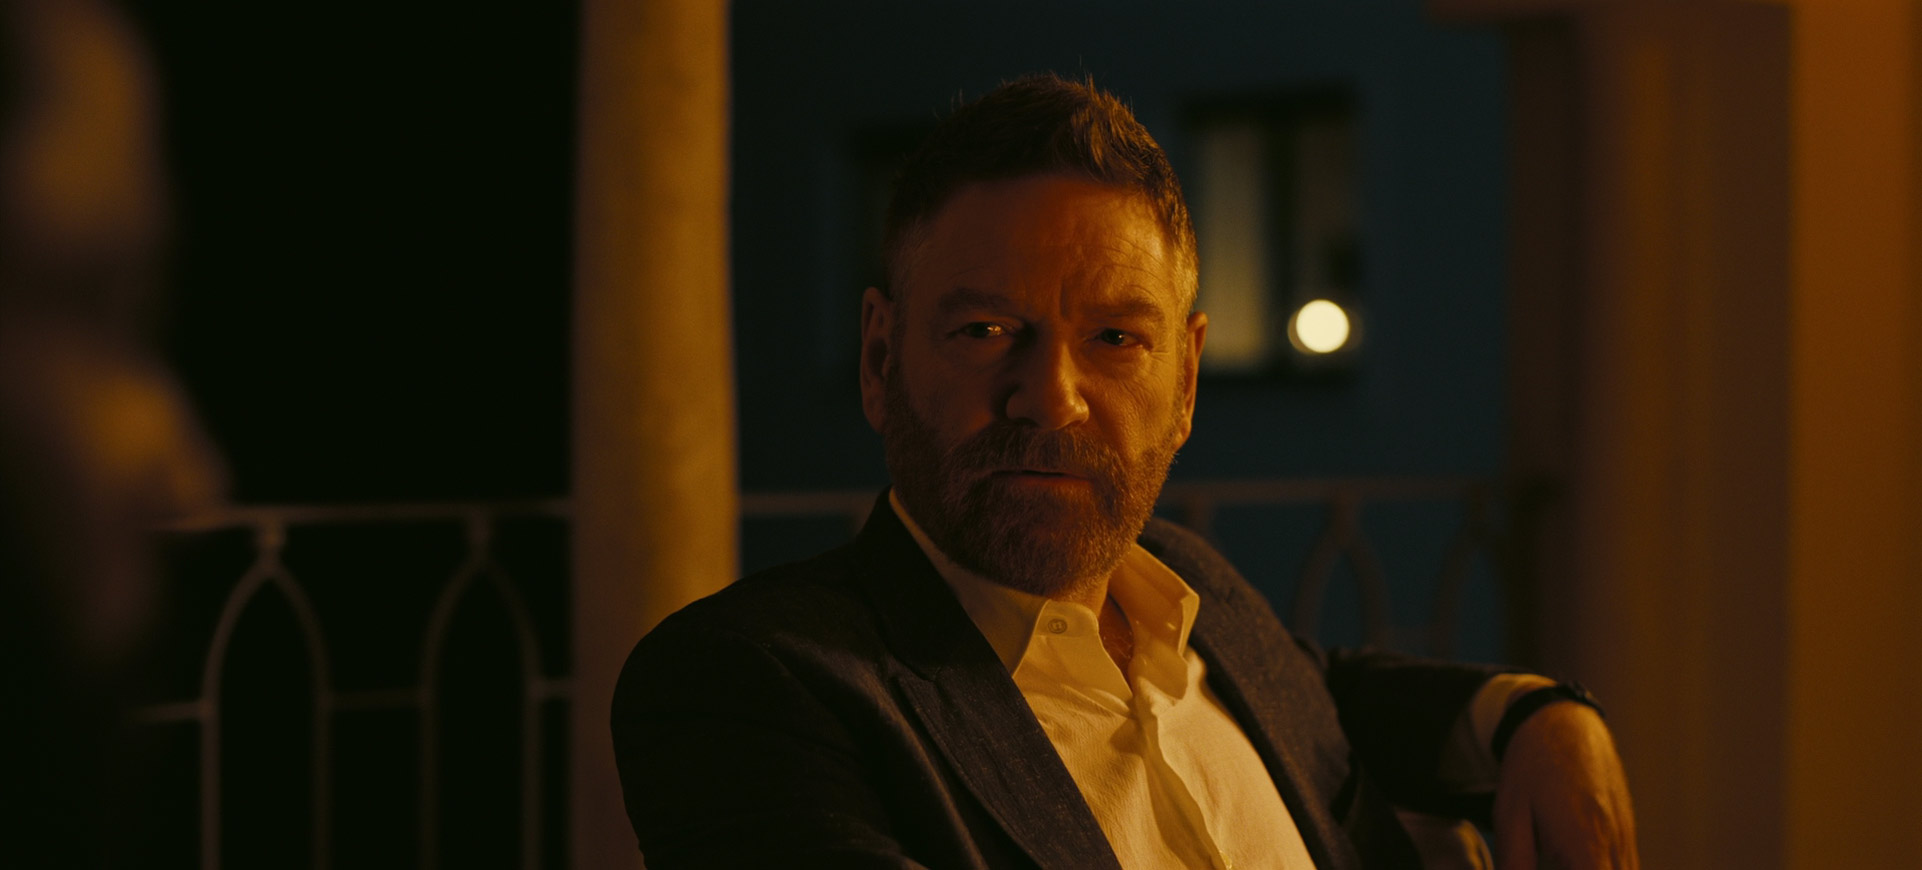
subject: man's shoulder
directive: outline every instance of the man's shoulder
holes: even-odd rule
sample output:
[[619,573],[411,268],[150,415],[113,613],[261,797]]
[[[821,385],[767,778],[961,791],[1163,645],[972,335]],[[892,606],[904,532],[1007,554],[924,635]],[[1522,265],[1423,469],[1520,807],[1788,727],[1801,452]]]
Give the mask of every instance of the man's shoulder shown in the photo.
[[1245,579],[1234,565],[1201,534],[1168,520],[1153,517],[1146,525],[1137,543],[1181,577],[1202,598],[1201,619],[1215,629],[1214,634],[1243,643],[1271,644],[1278,654],[1293,656],[1297,650],[1308,655],[1308,660],[1319,663],[1321,654],[1313,644],[1305,643],[1287,629],[1268,598]]
[[1242,576],[1232,563],[1199,533],[1171,521],[1156,517],[1149,520],[1138,539],[1140,545],[1166,565],[1207,600],[1228,600],[1238,604],[1259,601],[1265,609],[1266,601]]
[[872,603],[859,581],[860,555],[849,545],[810,558],[756,572],[673,613],[640,640],[626,662],[621,680],[623,688],[661,679],[673,681],[695,674],[726,680],[748,669],[824,675],[875,671],[885,657],[885,644]]
[[1229,562],[1200,534],[1172,521],[1158,517],[1151,517],[1138,538],[1138,543],[1159,559],[1185,577],[1190,573],[1238,576]]
[[849,627],[865,620],[872,609],[855,579],[857,558],[851,546],[842,546],[806,559],[756,571],[670,615],[656,631],[697,631],[725,633],[772,644],[800,633],[814,634],[836,627]]

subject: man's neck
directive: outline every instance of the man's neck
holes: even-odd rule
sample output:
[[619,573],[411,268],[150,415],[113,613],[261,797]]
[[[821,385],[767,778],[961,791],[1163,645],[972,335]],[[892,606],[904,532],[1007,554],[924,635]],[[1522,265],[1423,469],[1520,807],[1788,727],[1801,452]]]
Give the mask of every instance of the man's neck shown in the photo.
[[1134,650],[1135,641],[1133,628],[1126,615],[1111,596],[1103,602],[1103,606],[1097,611],[1099,630],[1105,650],[1125,677],[1131,677],[1130,668]]
[[1075,581],[1050,594],[1043,596],[1053,600],[1083,605],[1099,616],[1109,596],[1109,582],[1113,569],[1096,576]]
[[[1109,593],[1112,578],[1121,567],[1119,562],[1098,574],[1063,585],[1052,593],[1041,596],[1053,601],[1082,605],[1096,616],[1102,643],[1107,653],[1124,675],[1129,674],[1134,650],[1134,630],[1126,614]],[[936,564],[937,570],[952,583],[956,581],[947,574],[954,572],[988,583],[1028,594],[1035,594],[992,577],[968,571],[957,564],[925,535],[894,493],[889,492],[890,506],[916,541]],[[1011,669],[1016,665],[998,648]],[[979,626],[981,618],[970,613]]]
[[1000,578],[966,568],[928,535],[917,519],[913,517],[895,491],[889,490],[888,499],[891,507],[917,541],[933,554],[939,554],[938,562],[944,559],[953,567],[1000,586],[1066,603],[1081,604],[1099,616],[1108,597],[1109,579],[1120,564],[1120,560],[1093,575],[1075,579],[1059,585],[1052,591],[1044,592],[1006,582]]

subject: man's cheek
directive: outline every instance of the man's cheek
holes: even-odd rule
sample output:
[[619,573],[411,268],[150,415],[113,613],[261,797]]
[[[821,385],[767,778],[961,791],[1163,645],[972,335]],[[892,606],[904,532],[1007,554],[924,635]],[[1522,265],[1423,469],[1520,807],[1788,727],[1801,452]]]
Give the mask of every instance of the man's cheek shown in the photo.
[[996,406],[991,396],[985,392],[958,390],[945,390],[928,396],[925,402],[916,407],[922,419],[927,422],[944,448],[949,449],[990,427],[997,420]]
[[1165,427],[1169,409],[1180,407],[1182,403],[1169,400],[1169,394],[1179,391],[1135,380],[1117,383],[1101,397],[1090,397],[1091,409],[1099,408],[1110,438],[1138,439]]

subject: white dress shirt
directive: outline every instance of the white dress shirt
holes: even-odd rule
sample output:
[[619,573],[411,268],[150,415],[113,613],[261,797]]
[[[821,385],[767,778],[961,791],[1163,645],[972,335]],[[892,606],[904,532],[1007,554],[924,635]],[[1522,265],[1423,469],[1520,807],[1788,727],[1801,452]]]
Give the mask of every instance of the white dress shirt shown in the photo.
[[[1135,640],[1129,673],[1124,674],[1102,645],[1097,614],[1081,604],[1053,600],[1008,588],[959,567],[938,551],[890,491],[891,506],[1003,662],[1082,793],[1123,867],[1132,870],[1211,868],[1218,870],[1310,870],[1314,866],[1299,832],[1255,748],[1206,683],[1206,664],[1187,644],[1200,603],[1198,595],[1166,565],[1136,544],[1109,578],[1109,593],[1128,620]],[[1442,769],[1446,779],[1467,787],[1491,786],[1495,776],[1488,741],[1510,697],[1549,681],[1527,674],[1491,679],[1465,713]]]

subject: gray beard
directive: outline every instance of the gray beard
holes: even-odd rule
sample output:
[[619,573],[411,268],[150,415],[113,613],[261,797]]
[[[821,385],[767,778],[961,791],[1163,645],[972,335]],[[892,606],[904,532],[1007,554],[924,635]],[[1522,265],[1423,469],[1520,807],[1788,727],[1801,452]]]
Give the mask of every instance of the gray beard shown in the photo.
[[[1030,425],[1001,421],[946,449],[912,406],[897,371],[888,374],[885,385],[887,420],[883,436],[886,461],[897,497],[934,545],[955,564],[1003,585],[1043,597],[1066,598],[1109,574],[1131,547],[1150,516],[1175,454],[1178,434],[1172,426],[1156,444],[1139,455],[1127,458],[1078,430],[1040,430]],[[1088,490],[1038,491],[989,474],[994,470],[1022,466],[1058,468],[1086,477],[1093,484]]]

